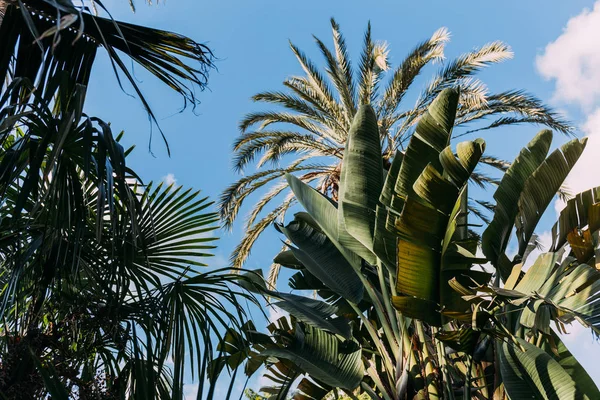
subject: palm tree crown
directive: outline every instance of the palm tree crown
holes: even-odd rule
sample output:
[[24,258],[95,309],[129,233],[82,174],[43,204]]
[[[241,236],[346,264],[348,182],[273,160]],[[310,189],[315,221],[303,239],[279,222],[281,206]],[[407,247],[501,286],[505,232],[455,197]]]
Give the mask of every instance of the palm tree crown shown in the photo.
[[[293,76],[283,81],[286,91],[267,91],[253,96],[253,101],[270,103],[283,108],[271,111],[254,112],[245,116],[240,123],[241,136],[234,143],[234,168],[241,172],[253,162],[259,170],[253,174],[244,176],[225,190],[220,199],[220,213],[226,227],[231,228],[245,199],[254,192],[270,184],[270,188],[258,201],[246,221],[246,234],[232,254],[232,266],[241,267],[261,233],[278,218],[282,218],[295,201],[291,193],[259,220],[264,209],[288,188],[283,176],[287,173],[300,173],[299,178],[305,182],[315,184],[319,190],[336,200],[345,143],[352,119],[359,105],[371,103],[375,110],[381,135],[383,163],[386,169],[397,150],[401,152],[414,131],[414,127],[436,96],[445,88],[458,87],[461,93],[455,127],[483,120],[488,122],[464,131],[460,135],[501,126],[528,123],[544,125],[563,133],[570,133],[571,127],[540,100],[524,91],[512,90],[491,94],[484,83],[474,76],[483,68],[511,58],[512,53],[509,46],[501,42],[493,42],[461,55],[450,62],[444,62],[444,48],[450,37],[446,28],[439,29],[427,40],[417,45],[394,70],[388,63],[388,45],[373,41],[370,23],[366,30],[358,68],[352,65],[345,40],[336,21],[332,18],[333,50],[315,36],[317,45],[325,59],[325,74],[321,73],[317,67],[297,46],[289,44],[306,76]],[[431,63],[442,63],[441,67],[420,93],[414,105],[404,107],[404,98],[422,69]],[[503,171],[509,166],[507,162],[488,156],[481,161]],[[496,181],[480,172],[471,178],[482,186]],[[292,156],[290,164],[281,167],[280,162],[284,156]],[[271,284],[276,278],[278,269],[275,263],[270,275]],[[490,205],[484,202],[478,202],[485,207]]]

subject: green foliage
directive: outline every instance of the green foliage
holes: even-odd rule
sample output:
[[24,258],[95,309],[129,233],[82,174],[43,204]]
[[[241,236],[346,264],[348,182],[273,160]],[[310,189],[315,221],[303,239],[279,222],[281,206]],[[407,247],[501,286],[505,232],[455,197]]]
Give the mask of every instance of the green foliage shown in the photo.
[[[215,244],[218,216],[210,210],[212,203],[192,189],[143,183],[140,177],[127,166],[126,157],[134,148],[124,149],[120,143],[123,134],[114,135],[109,123],[84,113],[84,100],[97,50],[106,51],[117,75],[125,75],[151,117],[155,118],[126,64],[123,54],[140,65],[190,102],[196,102],[193,85],[203,90],[213,58],[209,49],[182,35],[124,23],[92,14],[87,6],[74,6],[70,0],[52,1],[1,2],[0,38],[0,277],[0,393],[2,398],[182,399],[184,375],[203,382],[216,347],[227,327],[241,330],[245,312],[238,300],[253,298],[230,287],[240,277],[223,270],[204,270]],[[214,388],[200,388],[198,398],[212,398]]]
[[[255,192],[261,191],[261,196],[246,221],[245,236],[232,253],[233,267],[241,267],[263,231],[278,219],[282,219],[295,203],[294,193],[284,180],[285,174],[296,174],[298,179],[312,185],[339,204],[341,234],[330,236],[369,263],[376,264],[375,253],[391,272],[395,269],[395,252],[392,238],[386,235],[375,236],[376,226],[392,222],[385,207],[377,207],[377,194],[381,192],[383,174],[377,175],[374,170],[389,170],[394,160],[398,160],[415,132],[417,125],[425,116],[434,99],[445,89],[452,88],[459,90],[458,105],[456,114],[438,114],[434,118],[446,118],[445,132],[455,138],[477,131],[518,124],[540,124],[563,133],[569,133],[572,128],[540,100],[522,91],[508,91],[493,93],[475,75],[484,68],[513,57],[508,45],[493,41],[445,63],[444,48],[449,39],[448,31],[444,27],[418,45],[396,66],[389,65],[387,45],[375,42],[369,25],[366,31],[358,63],[353,63],[346,42],[338,24],[332,19],[333,47],[315,37],[317,46],[323,56],[323,66],[311,60],[295,44],[289,44],[305,75],[290,77],[283,82],[283,90],[262,92],[252,97],[254,101],[274,105],[275,109],[249,113],[240,122],[241,135],[234,143],[234,168],[241,171],[254,164],[259,171],[245,175],[226,189],[220,198],[220,213],[225,226],[231,228],[244,202]],[[510,164],[486,154],[479,165],[484,167],[466,176],[481,187],[498,183],[487,173],[491,168],[505,171]],[[428,65],[438,62],[442,65],[423,88],[415,89],[414,81]],[[477,202],[467,201],[463,205],[485,220],[486,214],[478,211]],[[268,282],[273,286],[277,281],[279,265],[273,263]],[[406,95],[417,90],[417,101],[408,103],[404,100]],[[368,179],[362,179],[361,168],[368,169]],[[420,164],[414,164],[414,173],[420,174],[422,169]],[[416,158],[428,158],[420,147]],[[368,120],[373,133],[367,132],[363,126]],[[342,160],[355,166],[342,169]],[[414,177],[403,172],[412,185]],[[374,211],[379,218],[366,217]],[[354,135],[356,129],[366,134]],[[410,186],[398,190],[412,191]],[[343,170],[350,171],[349,180]]]
[[[481,138],[449,146],[460,96],[456,90],[444,89],[419,121],[405,153],[394,159],[388,172],[362,158],[378,143],[377,121],[368,106],[361,106],[348,137],[347,155],[342,168],[338,201],[320,193],[290,174],[286,178],[306,212],[298,213],[288,227],[277,226],[288,237],[292,253],[281,253],[275,260],[298,271],[289,283],[294,289],[312,289],[319,298],[280,307],[291,315],[270,326],[271,335],[256,342],[247,331],[245,363],[263,363],[279,373],[264,375],[278,384],[267,389],[269,399],[279,399],[291,392],[291,382],[302,378],[293,398],[334,398],[341,389],[353,399],[354,393],[379,399],[536,398],[550,399],[599,398],[600,391],[553,330],[551,322],[562,332],[565,324],[577,320],[596,331],[600,275],[595,267],[600,225],[597,209],[600,199],[594,189],[571,199],[554,230],[554,249],[540,256],[526,272],[521,270],[531,247],[529,243],[540,217],[585,148],[586,140],[572,140],[547,156],[552,137],[548,131],[542,131],[519,156],[497,188],[495,213],[481,240],[467,229],[469,216],[465,202],[468,183],[486,148]],[[512,261],[505,255],[506,247],[513,228],[520,247]],[[285,300],[287,295],[271,291],[258,275],[254,291]],[[397,246],[397,259],[375,246],[378,236]],[[345,285],[356,279],[365,295],[358,299]],[[345,322],[353,336],[339,335],[338,325]],[[479,266],[489,260],[495,270],[495,277]],[[315,240],[299,240],[292,232],[302,232]],[[322,260],[319,270],[311,264],[310,258]],[[475,256],[480,246],[487,258]],[[360,254],[377,257],[374,264]],[[394,274],[384,265],[393,261]]]
[[[213,66],[214,57],[208,47],[179,34],[117,21],[111,17],[105,18],[92,13],[88,5],[76,5],[70,0],[56,1],[37,0],[24,2],[10,2],[0,25],[0,35],[3,39],[0,45],[0,80],[3,84],[8,80],[15,78],[27,79],[38,88],[48,103],[61,91],[69,95],[76,85],[87,87],[98,50],[106,51],[119,83],[124,78],[133,88],[153,122],[158,122],[139,86],[139,82],[127,67],[127,60],[122,58],[123,54],[145,69],[183,97],[186,103],[197,104],[194,85],[202,90],[207,86],[208,73]],[[27,99],[28,91],[14,91],[11,95],[13,105],[19,100]],[[92,2],[94,7],[111,15],[101,2]]]

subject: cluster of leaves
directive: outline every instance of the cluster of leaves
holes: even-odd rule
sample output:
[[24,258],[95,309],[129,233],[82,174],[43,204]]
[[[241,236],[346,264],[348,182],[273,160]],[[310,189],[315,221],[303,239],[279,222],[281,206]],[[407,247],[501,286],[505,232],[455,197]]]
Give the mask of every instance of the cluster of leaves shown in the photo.
[[[485,143],[480,139],[449,146],[460,97],[456,89],[445,89],[420,119],[405,152],[397,151],[387,171],[383,170],[376,113],[368,104],[358,108],[346,143],[337,202],[289,174],[285,178],[306,212],[298,213],[289,224],[275,226],[289,240],[288,249],[276,257],[275,262],[298,271],[289,282],[294,290],[312,290],[316,298],[272,291],[257,273],[253,274],[254,284],[247,288],[277,301],[270,304],[290,313],[270,326],[271,335],[261,334],[258,341],[254,329],[238,333],[239,342],[231,348],[223,347],[223,359],[232,369],[244,364],[249,376],[264,362],[274,386],[260,389],[270,398],[323,399],[344,391],[351,399],[360,393],[374,399],[437,398],[509,399],[599,398],[600,391],[553,331],[552,321],[560,332],[566,323],[577,320],[594,329],[599,317],[600,273],[595,267],[600,223],[600,193],[594,189],[571,199],[555,225],[553,248],[538,258],[526,272],[521,269],[531,251],[536,225],[586,146],[585,140],[571,140],[548,155],[553,133],[544,129],[529,143],[506,172],[495,193],[495,211],[481,238],[468,232],[467,185],[485,151]],[[512,261],[506,255],[506,247],[514,230],[519,248]],[[481,265],[489,261],[495,271],[486,271]],[[476,257],[478,245],[487,257]]]
[[[513,90],[491,93],[483,82],[475,77],[485,67],[502,62],[512,57],[511,47],[501,42],[489,43],[444,63],[444,49],[451,35],[444,27],[418,45],[394,68],[389,65],[387,57],[389,51],[386,44],[374,41],[370,25],[366,31],[358,65],[352,63],[345,39],[338,24],[332,19],[333,49],[316,37],[316,43],[324,58],[324,72],[295,45],[290,46],[305,75],[288,77],[283,83],[285,90],[263,92],[253,96],[253,100],[274,105],[276,109],[249,113],[240,122],[241,135],[234,143],[234,169],[241,171],[255,164],[259,171],[245,175],[223,192],[220,203],[220,213],[226,227],[232,227],[245,200],[257,192],[263,193],[245,221],[245,236],[232,253],[232,266],[241,268],[261,233],[279,219],[284,219],[287,210],[297,202],[285,179],[286,173],[296,174],[303,182],[311,184],[334,200],[338,201],[343,158],[352,122],[362,104],[371,103],[375,112],[382,147],[378,156],[387,170],[397,150],[404,150],[415,131],[416,125],[438,94],[449,86],[461,90],[454,126],[460,130],[455,136],[477,131],[521,124],[539,124],[564,133],[570,132],[570,126],[539,99],[523,91]],[[418,94],[416,104],[406,104],[406,99],[415,88],[418,76],[435,63],[443,64]],[[481,186],[498,183],[483,169],[471,173],[470,180]],[[507,163],[488,154],[479,161],[488,168],[506,170]],[[471,201],[468,208],[485,219],[485,212],[478,211],[489,204]],[[275,285],[280,264],[272,264],[268,283]]]
[[[153,118],[152,112],[122,58],[123,53],[183,96],[186,101],[196,102],[191,85],[204,87],[213,56],[208,48],[177,34],[123,23],[94,15],[85,7],[75,7],[70,0],[0,1],[0,160],[0,388],[1,398],[106,399],[183,399],[183,381],[186,374],[203,382],[215,349],[213,344],[227,327],[239,328],[245,312],[238,300],[251,297],[231,289],[229,283],[240,277],[223,270],[202,270],[215,242],[212,232],[217,228],[218,216],[209,210],[212,204],[197,191],[171,186],[145,184],[127,165],[126,158],[133,148],[125,149],[106,121],[84,114],[84,102],[93,62],[99,48],[107,51],[114,68],[126,77]],[[207,393],[200,387],[198,399]],[[185,61],[199,62],[196,68]]]
[[[127,67],[123,54],[142,67],[183,97],[185,103],[198,104],[193,86],[202,90],[207,86],[208,73],[213,66],[214,56],[209,48],[189,38],[175,33],[122,22],[96,15],[86,6],[75,6],[71,0],[8,0],[3,6],[8,5],[0,24],[0,79],[25,78],[34,83],[48,103],[61,90],[69,95],[77,84],[87,86],[98,50],[105,49],[120,85],[122,85],[121,75],[134,90],[152,120],[156,123],[156,118],[131,71]],[[92,1],[92,5],[111,15],[101,1]],[[13,103],[27,93],[13,92]]]

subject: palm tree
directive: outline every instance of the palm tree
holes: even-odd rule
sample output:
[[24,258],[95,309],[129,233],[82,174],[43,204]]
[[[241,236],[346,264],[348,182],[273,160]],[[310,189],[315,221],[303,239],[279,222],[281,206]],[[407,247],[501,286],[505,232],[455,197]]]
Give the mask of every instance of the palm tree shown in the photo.
[[126,157],[132,149],[124,149],[108,124],[83,112],[81,98],[85,88],[77,85],[73,94],[51,108],[38,92],[21,80],[23,86],[16,90],[30,92],[29,103],[25,110],[6,116],[11,103],[0,103],[0,261],[0,392],[8,398],[71,398],[76,394],[81,398],[182,398],[184,373],[189,372],[202,382],[215,350],[213,343],[227,327],[241,328],[238,322],[245,313],[239,299],[248,297],[231,289],[227,284],[240,278],[223,270],[202,271],[215,241],[210,232],[217,228],[218,215],[207,210],[213,204],[190,189],[145,185],[126,164]]
[[[47,102],[56,95],[58,87],[68,85],[73,89],[75,84],[86,86],[98,51],[103,49],[109,57],[120,85],[122,75],[135,91],[152,121],[156,123],[156,119],[135,78],[128,69],[124,55],[148,71],[182,96],[184,100],[184,107],[188,104],[196,105],[198,101],[195,95],[194,86],[202,90],[206,87],[209,70],[213,67],[213,54],[209,48],[187,37],[174,33],[114,20],[101,2],[90,1],[93,10],[105,12],[110,18],[99,17],[87,6],[75,6],[71,0],[52,1],[48,0],[33,0],[29,1],[5,0],[0,3],[0,76],[5,91],[14,78],[27,79],[43,93]],[[20,96],[27,93],[14,93],[13,102]]]
[[[286,91],[270,91],[257,94],[252,100],[277,105],[277,110],[249,113],[240,122],[241,135],[234,143],[234,168],[241,172],[254,162],[259,171],[243,177],[226,189],[220,198],[220,213],[226,227],[231,228],[245,199],[258,190],[269,189],[255,205],[246,221],[245,235],[232,254],[232,266],[241,267],[261,233],[288,210],[296,201],[291,193],[263,217],[262,212],[289,188],[283,177],[287,173],[299,173],[302,181],[314,184],[321,191],[337,199],[344,146],[353,117],[360,104],[371,103],[376,111],[382,144],[382,160],[386,169],[397,150],[403,150],[414,131],[415,126],[435,97],[444,89],[450,87],[460,88],[461,96],[455,127],[470,126],[470,130],[454,130],[454,138],[477,131],[519,124],[541,124],[563,133],[570,133],[570,126],[537,98],[522,91],[513,90],[497,93],[489,93],[484,83],[474,77],[483,68],[512,58],[510,48],[502,42],[492,42],[445,63],[420,93],[415,104],[406,106],[403,101],[416,78],[428,64],[443,62],[445,46],[449,39],[449,32],[444,28],[437,30],[431,38],[417,45],[394,70],[388,65],[388,44],[373,42],[370,24],[366,31],[358,68],[352,65],[345,40],[336,21],[331,19],[334,48],[328,48],[320,39],[314,38],[325,59],[325,74],[321,73],[315,64],[295,45],[289,44],[306,76],[294,76],[283,81]],[[504,171],[508,163],[487,155],[482,163]],[[496,181],[482,173],[476,173],[471,178],[481,186]],[[478,207],[490,207],[486,202],[472,202],[472,210],[483,216]],[[278,274],[278,264],[274,264],[268,281],[274,284]],[[496,118],[485,125],[473,125],[490,118]],[[285,159],[289,164],[280,166]]]
[[85,7],[75,7],[69,0],[49,1],[42,0],[20,1],[0,1],[0,219],[0,392],[3,398],[120,398],[183,398],[183,380],[188,373],[200,381],[199,397],[208,392],[201,387],[216,349],[213,344],[227,327],[239,328],[245,311],[238,300],[249,297],[229,287],[229,283],[240,278],[223,270],[202,270],[216,240],[210,233],[217,228],[218,216],[207,209],[213,204],[190,189],[147,185],[127,165],[126,158],[132,149],[124,149],[119,143],[121,135],[114,137],[109,123],[85,113],[84,105],[88,82],[97,51],[106,50],[116,70],[127,78],[153,119],[150,108],[122,58],[122,52],[184,97],[185,101],[197,103],[192,86],[205,87],[208,71],[212,66],[211,50],[181,35],[120,22],[96,16]]

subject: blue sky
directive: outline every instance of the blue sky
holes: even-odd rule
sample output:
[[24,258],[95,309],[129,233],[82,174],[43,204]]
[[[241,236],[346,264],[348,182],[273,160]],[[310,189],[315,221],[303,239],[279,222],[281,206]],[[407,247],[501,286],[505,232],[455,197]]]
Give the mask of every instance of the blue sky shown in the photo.
[[[125,0],[103,0],[115,18],[178,32],[210,45],[218,59],[218,70],[211,73],[208,91],[198,94],[202,103],[193,114],[190,109],[178,114],[182,101],[159,82],[137,67],[135,71],[169,141],[173,155],[169,158],[156,131],[152,147],[155,157],[148,152],[150,125],[141,104],[120,90],[106,59],[101,59],[95,67],[87,100],[87,113],[111,122],[114,130],[126,130],[125,142],[139,146],[128,162],[144,180],[176,180],[177,184],[200,189],[215,200],[223,189],[237,178],[231,167],[231,145],[238,132],[237,124],[244,114],[262,108],[249,100],[258,91],[282,88],[281,82],[288,76],[302,73],[288,45],[289,39],[320,62],[311,34],[331,43],[329,19],[333,15],[341,26],[352,55],[357,59],[367,21],[371,20],[374,39],[387,41],[390,46],[390,64],[397,65],[413,46],[444,25],[453,35],[444,53],[448,59],[490,41],[501,40],[511,45],[515,55],[513,59],[488,69],[478,76],[493,90],[526,89],[562,111],[580,127],[579,134],[591,136],[586,156],[578,170],[568,180],[575,192],[599,184],[583,173],[594,167],[595,157],[600,154],[600,140],[594,140],[596,131],[600,135],[600,7],[596,9],[592,0],[545,0],[491,2],[475,1],[334,1],[196,0],[173,0],[150,7],[137,0],[137,13],[132,14]],[[482,135],[494,155],[511,160],[536,131],[535,126],[495,131]],[[588,367],[596,381],[600,384],[600,370],[593,371],[594,361],[600,354],[600,345],[594,343],[587,332],[574,328],[575,333],[565,341]],[[277,235],[271,231],[256,247],[248,264],[250,268],[269,268],[271,258],[279,248]],[[231,251],[243,233],[241,220],[231,233],[223,233],[212,265],[224,266]],[[433,70],[427,70],[417,86],[423,85]],[[545,221],[551,222],[556,212],[551,206]],[[250,200],[240,214],[245,215],[252,205]]]

